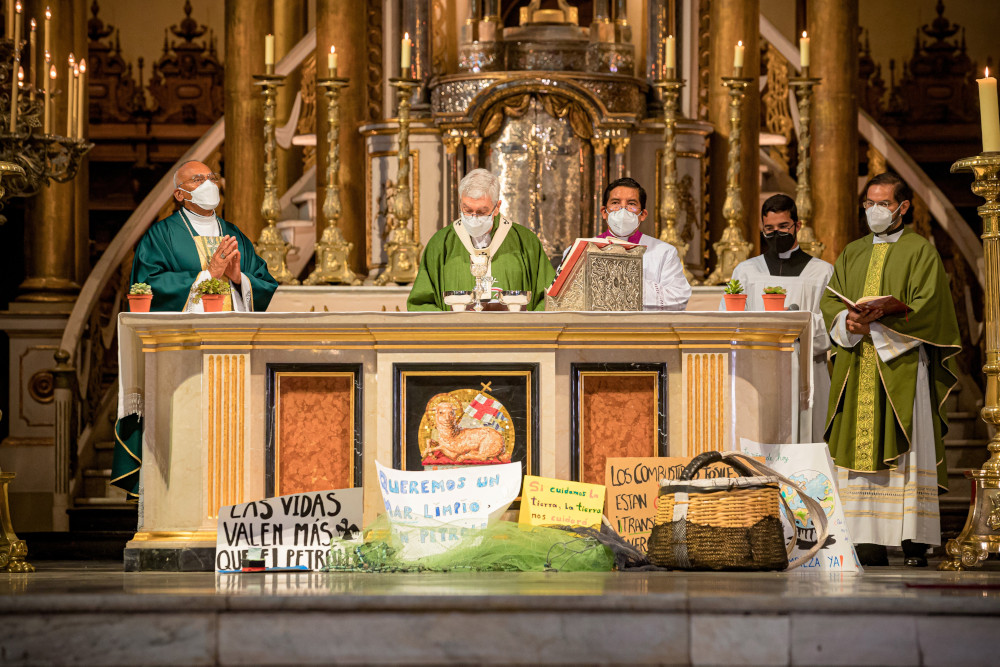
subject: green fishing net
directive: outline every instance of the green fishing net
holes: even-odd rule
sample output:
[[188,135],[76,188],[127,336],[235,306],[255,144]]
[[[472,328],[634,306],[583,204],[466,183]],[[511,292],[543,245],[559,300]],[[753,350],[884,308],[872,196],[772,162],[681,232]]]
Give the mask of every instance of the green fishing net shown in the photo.
[[[390,527],[388,520],[383,514],[365,533],[365,541],[335,539],[331,545],[326,571],[378,572],[459,571],[485,572],[498,571],[561,571],[570,572],[593,571],[610,571],[616,562],[612,551],[595,538],[555,528],[528,526],[503,520],[484,529],[464,529],[459,536],[454,527],[442,525],[439,530],[423,528]],[[442,553],[414,558],[406,558],[403,540],[444,540],[448,548]]]

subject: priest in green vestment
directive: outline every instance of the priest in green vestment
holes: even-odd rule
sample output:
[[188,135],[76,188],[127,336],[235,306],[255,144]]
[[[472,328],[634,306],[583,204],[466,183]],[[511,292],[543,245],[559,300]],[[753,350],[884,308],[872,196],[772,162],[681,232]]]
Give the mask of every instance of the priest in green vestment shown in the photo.
[[544,310],[544,293],[554,279],[554,270],[538,238],[530,229],[509,221],[499,214],[499,178],[485,169],[474,169],[459,182],[461,217],[431,237],[421,258],[419,270],[407,301],[408,311],[440,311],[449,309],[444,302],[444,291],[472,291],[476,285],[470,269],[473,256],[487,264],[487,276],[493,277],[493,289],[531,291],[531,298],[527,308],[531,310]]
[[[174,174],[174,197],[181,207],[172,215],[153,224],[140,240],[135,251],[130,282],[148,283],[154,292],[150,311],[171,312],[203,312],[202,302],[194,300],[194,287],[210,278],[228,280],[232,291],[224,300],[223,311],[265,311],[278,284],[269,273],[265,262],[257,255],[252,242],[234,225],[214,213],[220,202],[219,176],[202,162],[190,161],[181,165]],[[116,446],[113,460],[112,483],[126,490],[132,498],[138,496],[142,432],[142,397],[134,388],[122,386],[118,418],[115,427]]]
[[947,430],[945,400],[958,381],[955,357],[961,349],[961,340],[947,274],[937,250],[926,239],[904,226],[902,217],[910,207],[911,190],[896,174],[888,173],[873,177],[865,189],[864,209],[872,233],[849,244],[838,258],[828,287],[854,302],[865,297],[892,296],[910,308],[906,313],[886,314],[883,308],[850,309],[839,297],[827,290],[821,305],[827,329],[831,335],[834,360],[825,436],[838,469],[840,493],[849,529],[864,564],[887,564],[884,546],[903,546],[907,566],[925,566],[927,544],[940,544],[940,525],[937,490],[948,488],[943,438]]

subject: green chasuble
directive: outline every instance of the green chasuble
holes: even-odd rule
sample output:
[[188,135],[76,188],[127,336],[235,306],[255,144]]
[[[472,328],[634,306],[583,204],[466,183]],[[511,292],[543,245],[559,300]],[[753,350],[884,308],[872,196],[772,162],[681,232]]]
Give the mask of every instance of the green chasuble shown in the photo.
[[[438,311],[450,309],[443,303],[444,291],[472,291],[476,284],[470,270],[470,254],[451,225],[432,235],[422,255],[418,274],[407,301],[408,311]],[[514,223],[492,258],[491,273],[495,281],[493,287],[505,290],[523,290],[532,292],[528,310],[544,310],[544,293],[553,281],[555,272],[536,235],[530,229]],[[496,234],[500,219],[499,215],[494,218],[492,232]]]
[[[133,262],[130,283],[143,282],[149,284],[154,292],[150,311],[181,312],[185,310],[190,291],[197,276],[207,264],[204,247],[201,251],[192,236],[198,236],[177,211],[170,216],[153,224],[138,243]],[[253,311],[260,312],[266,309],[278,284],[269,274],[266,263],[257,254],[251,241],[234,225],[219,218],[221,234],[237,237],[242,272],[250,279]],[[198,237],[205,239],[215,239],[219,237]]]
[[[130,283],[145,282],[154,290],[150,311],[181,312],[185,310],[191,289],[199,273],[206,268],[209,258],[222,237],[201,237],[183,218],[178,210],[170,216],[153,224],[138,243],[133,261]],[[141,458],[143,423],[140,414],[130,413],[116,421],[111,483],[124,489],[133,499],[138,497],[139,473]],[[265,311],[278,284],[269,273],[265,262],[257,254],[251,241],[234,225],[219,218],[220,234],[237,237],[240,254],[240,270],[250,282],[239,286],[241,291],[251,290],[250,304],[253,311]],[[231,300],[227,300],[228,310],[232,309]],[[234,293],[233,298],[241,298]]]
[[[869,335],[851,349],[832,344],[834,363],[825,437],[837,466],[856,471],[871,472],[895,467],[895,459],[912,449],[913,411],[920,346],[927,356],[939,487],[947,488],[947,469],[944,459],[943,437],[947,431],[945,400],[957,381],[957,368],[954,357],[961,349],[961,340],[947,274],[936,250],[926,239],[907,228],[896,242],[873,244],[873,233],[848,245],[837,259],[829,286],[853,301],[865,296],[892,295],[914,309],[905,315],[886,315],[878,323],[900,335],[923,342],[886,363],[880,359]],[[827,290],[821,304],[827,330],[831,330],[836,316],[846,306]]]

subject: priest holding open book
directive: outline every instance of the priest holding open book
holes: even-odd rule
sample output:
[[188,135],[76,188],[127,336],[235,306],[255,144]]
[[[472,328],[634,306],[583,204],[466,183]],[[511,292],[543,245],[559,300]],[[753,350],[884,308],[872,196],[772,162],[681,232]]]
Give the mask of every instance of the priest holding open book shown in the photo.
[[911,205],[912,192],[899,176],[888,172],[872,178],[865,188],[863,206],[871,234],[848,244],[838,259],[821,307],[833,343],[834,363],[826,436],[830,451],[838,467],[839,489],[849,529],[863,564],[887,564],[886,546],[903,546],[906,566],[925,566],[927,545],[940,544],[938,489],[948,487],[943,440],[947,427],[944,401],[957,382],[955,357],[960,351],[961,341],[947,273],[935,247],[920,235],[904,227],[903,217]]

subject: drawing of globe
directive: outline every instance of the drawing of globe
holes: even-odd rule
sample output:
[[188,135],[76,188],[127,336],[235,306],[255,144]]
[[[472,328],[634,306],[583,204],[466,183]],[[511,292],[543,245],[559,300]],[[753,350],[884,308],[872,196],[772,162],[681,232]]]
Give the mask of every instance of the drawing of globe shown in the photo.
[[[822,473],[814,470],[803,470],[788,477],[806,492],[812,498],[819,502],[828,517],[832,516],[834,508],[834,486],[829,477]],[[797,528],[804,529],[813,529],[813,523],[808,517],[807,509],[796,490],[789,486],[781,484],[781,493],[794,515]]]

